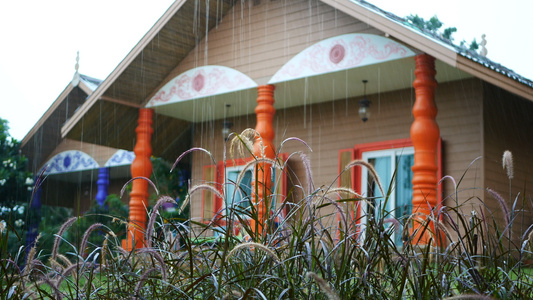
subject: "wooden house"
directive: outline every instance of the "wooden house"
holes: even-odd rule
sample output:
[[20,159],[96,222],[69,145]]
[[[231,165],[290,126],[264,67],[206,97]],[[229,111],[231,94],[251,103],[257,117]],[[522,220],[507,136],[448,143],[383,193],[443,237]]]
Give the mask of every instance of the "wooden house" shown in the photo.
[[[477,53],[461,48],[438,36],[418,29],[401,18],[363,1],[339,0],[227,0],[207,1],[177,0],[107,78],[89,96],[61,127],[61,138],[117,149],[135,150],[139,163],[135,176],[148,176],[151,168],[142,166],[151,154],[173,161],[183,152],[194,147],[207,148],[214,156],[214,161],[202,152],[194,152],[179,162],[191,168],[191,185],[217,181],[222,188],[229,173],[217,171],[224,158],[224,127],[238,133],[247,128],[256,128],[274,149],[286,138],[297,137],[308,144],[312,152],[300,143],[284,143],[282,153],[304,152],[309,159],[314,186],[349,186],[366,195],[371,193],[370,177],[359,168],[352,168],[337,180],[337,176],[347,163],[356,158],[372,161],[385,183],[397,169],[396,194],[389,204],[403,213],[415,209],[423,210],[455,200],[452,181],[438,182],[444,174],[457,179],[465,213],[481,207],[501,219],[500,205],[483,191],[487,186],[502,194],[508,194],[509,182],[502,167],[501,153],[509,149],[514,155],[513,191],[517,191],[533,184],[531,150],[533,146],[531,130],[533,114],[533,82]],[[211,193],[196,193],[191,200],[191,218],[207,222],[228,203]],[[291,157],[288,165],[305,186],[306,170],[297,157]],[[141,206],[147,187],[142,191],[131,195],[133,206]],[[129,208],[132,219],[144,223],[143,210]],[[244,159],[230,166],[229,172],[239,172]],[[359,114],[362,105],[370,113],[364,122]]]

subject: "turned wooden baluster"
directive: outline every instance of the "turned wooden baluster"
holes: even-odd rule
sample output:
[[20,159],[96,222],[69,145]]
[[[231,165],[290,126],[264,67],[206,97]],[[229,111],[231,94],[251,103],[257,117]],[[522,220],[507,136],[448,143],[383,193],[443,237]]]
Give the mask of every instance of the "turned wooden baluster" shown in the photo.
[[[437,109],[434,98],[435,90],[437,86],[435,64],[435,58],[426,54],[422,54],[415,57],[416,66],[415,71],[416,78],[413,84],[415,90],[416,98],[413,110],[414,120],[410,132],[415,152],[414,157],[414,164],[412,168],[413,174],[413,197],[412,201],[413,207],[413,213],[419,213],[420,215],[414,218],[414,225],[412,230],[420,229],[422,225],[420,219],[427,220],[427,216],[432,214],[432,209],[437,207],[437,199],[436,195],[437,187],[437,171],[436,154],[437,146],[440,134],[438,125],[436,121]],[[427,245],[432,235],[427,231],[422,234],[421,229],[413,239],[413,243],[421,245]],[[431,222],[427,229],[435,232],[434,224]],[[433,240],[435,243],[435,236]]]
[[[258,87],[258,91],[257,106],[255,110],[257,121],[255,130],[259,133],[262,139],[262,146],[259,138],[255,139],[253,153],[258,158],[267,157],[265,158],[275,159],[275,149],[273,143],[275,133],[273,125],[273,121],[275,113],[274,102],[274,91],[275,87],[272,85],[263,85]],[[265,163],[259,163],[256,167],[256,172],[257,176],[252,184],[252,197],[253,205],[257,206],[259,224],[257,225],[259,235],[263,232],[265,221],[268,215],[269,209],[266,205],[271,205],[270,191],[271,187],[271,164]],[[252,220],[251,225],[254,231],[256,227],[255,221]]]
[[[148,182],[142,179],[138,179],[133,181],[130,195],[128,235],[126,240],[123,240],[123,248],[129,251],[134,248],[142,248],[144,244],[144,234],[146,230],[148,187]],[[150,158],[152,153],[151,142],[151,136],[153,132],[152,125],[152,119],[153,111],[150,109],[140,109],[139,113],[138,126],[136,129],[137,137],[137,141],[134,150],[135,158],[131,166],[131,172],[132,178],[141,177],[150,178],[152,171],[152,164]]]

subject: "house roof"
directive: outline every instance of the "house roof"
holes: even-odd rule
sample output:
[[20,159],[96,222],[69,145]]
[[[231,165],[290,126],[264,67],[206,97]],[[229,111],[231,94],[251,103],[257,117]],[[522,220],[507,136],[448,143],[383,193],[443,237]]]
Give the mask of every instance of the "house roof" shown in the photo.
[[[176,0],[149,31],[87,100],[87,101],[61,129],[62,136],[93,143],[120,149],[133,149],[135,137],[132,129],[137,126],[138,110],[150,94],[157,90],[168,75],[204,37],[206,32],[214,28],[234,4],[236,0],[207,1],[208,8],[205,1],[183,0]],[[192,125],[188,122],[156,114],[154,118],[154,135],[152,141],[154,155],[163,157],[174,158],[188,148],[190,136],[189,131]]]
[[[105,80],[61,129],[62,136],[116,148],[133,149],[135,137],[132,128],[136,127],[138,111],[159,88],[169,79],[169,75],[208,32],[218,24],[234,4],[236,0],[211,1],[177,0]],[[419,51],[424,52],[449,65],[527,99],[533,101],[533,82],[504,67],[474,53],[454,45],[450,42],[428,32],[423,31],[409,23],[404,19],[383,10],[365,1],[343,0],[320,0],[325,3],[385,33],[392,38]],[[155,156],[176,157],[187,148],[191,124],[188,122],[156,114],[154,124],[153,150]]]
[[60,133],[61,126],[66,122],[85,101],[90,94],[95,90],[102,81],[98,79],[84,75],[76,73],[72,82],[70,82],[59,96],[51,105],[43,115],[21,141],[21,149],[24,155],[29,159],[31,170],[34,171],[38,170],[44,161],[62,140]]
[[514,80],[530,87],[533,88],[533,81],[524,77],[510,69],[500,64],[495,62],[488,58],[466,48],[453,44],[453,42],[428,30],[415,26],[406,19],[384,10],[372,4],[362,0],[359,0],[360,4],[383,15],[392,20],[394,20],[403,26],[408,27],[415,31],[417,31],[421,34],[440,42],[454,49],[457,54],[482,65],[489,69],[493,70]]
[[488,82],[494,85],[532,101],[533,101],[533,81],[532,81],[493,61],[474,52],[455,45],[450,41],[428,31],[419,28],[410,23],[405,19],[377,7],[363,0],[320,0],[323,2],[336,8],[353,17],[357,18],[378,29],[388,34],[402,43],[422,51],[458,69]]

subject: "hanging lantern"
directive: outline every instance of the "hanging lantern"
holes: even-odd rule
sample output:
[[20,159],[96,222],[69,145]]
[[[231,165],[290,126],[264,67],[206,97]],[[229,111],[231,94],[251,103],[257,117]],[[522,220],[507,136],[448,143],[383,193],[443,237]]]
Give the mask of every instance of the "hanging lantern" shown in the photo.
[[359,101],[359,115],[363,122],[365,122],[369,119],[370,115],[369,107],[371,102],[371,101],[366,98],[366,83],[368,82],[367,80],[363,80],[364,88],[364,94],[363,99]]
[[223,136],[225,141],[227,141],[231,132],[231,129],[233,125],[234,124],[226,119],[228,111],[231,105],[230,104],[226,104],[226,109],[223,124],[222,132],[222,136]]

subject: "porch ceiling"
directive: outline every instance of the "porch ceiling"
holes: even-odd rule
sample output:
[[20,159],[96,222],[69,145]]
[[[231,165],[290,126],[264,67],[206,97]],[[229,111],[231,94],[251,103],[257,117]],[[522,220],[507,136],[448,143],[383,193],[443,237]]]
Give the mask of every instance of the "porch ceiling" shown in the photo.
[[[68,137],[74,139],[89,143],[108,146],[119,149],[133,150],[135,145],[136,139],[135,129],[137,125],[139,110],[136,108],[115,103],[110,101],[100,100],[94,105],[89,110],[69,133]],[[152,138],[152,147],[153,155],[173,161],[184,151],[188,150],[191,140],[191,124],[186,121],[157,114],[154,115],[152,128],[153,126],[154,131]]]

